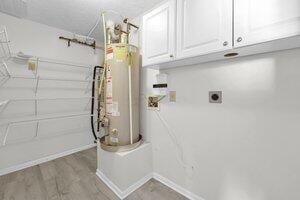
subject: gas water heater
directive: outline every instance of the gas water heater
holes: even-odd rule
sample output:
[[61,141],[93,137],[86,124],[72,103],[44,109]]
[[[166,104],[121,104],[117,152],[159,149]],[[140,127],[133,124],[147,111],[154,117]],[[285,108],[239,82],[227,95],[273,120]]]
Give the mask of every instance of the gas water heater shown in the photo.
[[[128,40],[131,28],[139,29],[136,25],[130,23],[128,19],[124,19],[123,24],[115,24],[114,22],[105,20],[105,13],[102,14],[104,34],[104,63],[102,69],[102,73],[98,78],[98,94],[97,98],[92,98],[98,102],[98,118],[97,120],[98,126],[97,130],[104,129],[105,134],[100,140],[101,148],[105,150],[114,152],[131,150],[139,146],[142,141],[139,130],[139,73],[140,75],[139,56],[140,56],[138,47],[129,44]],[[94,120],[92,120],[92,127],[94,123]]]

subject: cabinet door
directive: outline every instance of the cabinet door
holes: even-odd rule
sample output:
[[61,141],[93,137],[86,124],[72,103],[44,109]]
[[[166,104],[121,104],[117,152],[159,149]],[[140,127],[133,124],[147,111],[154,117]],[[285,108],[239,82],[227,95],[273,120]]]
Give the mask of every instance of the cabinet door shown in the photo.
[[143,62],[143,66],[148,65],[160,63],[167,62],[174,59],[175,25],[175,2],[172,0],[163,4],[149,13],[143,16],[142,46]]
[[232,48],[232,0],[177,0],[177,26],[177,56],[180,58],[196,56],[224,50]]
[[235,14],[235,28],[234,39],[235,43],[234,45],[238,47],[248,45],[265,42],[282,38],[298,35],[300,34],[300,0],[290,0],[286,1],[282,0],[235,0],[234,4]]

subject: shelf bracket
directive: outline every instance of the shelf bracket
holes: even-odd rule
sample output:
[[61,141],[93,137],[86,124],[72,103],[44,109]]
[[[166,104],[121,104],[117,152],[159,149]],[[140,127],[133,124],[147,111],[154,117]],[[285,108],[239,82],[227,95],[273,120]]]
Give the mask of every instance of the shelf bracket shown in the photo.
[[5,131],[4,138],[2,145],[3,146],[7,145],[6,144],[7,139],[9,131],[10,124],[8,124]]
[[8,77],[11,77],[10,71],[9,71],[8,67],[5,62],[2,62],[2,66],[3,65]]
[[10,100],[5,100],[7,101],[4,101],[0,103],[0,107],[3,106],[0,112],[0,116],[7,107],[10,102]]

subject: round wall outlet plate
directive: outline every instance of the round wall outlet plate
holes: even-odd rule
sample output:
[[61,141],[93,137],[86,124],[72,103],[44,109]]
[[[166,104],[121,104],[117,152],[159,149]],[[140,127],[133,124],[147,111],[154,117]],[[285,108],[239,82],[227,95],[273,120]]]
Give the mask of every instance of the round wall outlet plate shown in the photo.
[[212,103],[222,103],[222,91],[209,91],[209,102]]

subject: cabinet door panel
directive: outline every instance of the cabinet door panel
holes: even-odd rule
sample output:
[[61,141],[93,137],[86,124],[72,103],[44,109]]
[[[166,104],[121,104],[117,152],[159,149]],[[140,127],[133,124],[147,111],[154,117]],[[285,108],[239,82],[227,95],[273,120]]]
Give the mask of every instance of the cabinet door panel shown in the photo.
[[175,18],[175,5],[174,1],[168,1],[168,2],[155,9],[143,17],[143,42],[142,46],[143,50],[143,65],[155,64],[156,63],[166,62],[172,60],[174,56],[174,40],[175,32],[174,28]]
[[232,1],[230,0],[177,0],[177,7],[178,11],[177,20],[178,24],[177,31],[178,35],[177,36],[178,47],[177,52],[178,57],[188,57],[200,55],[223,50],[228,49],[232,47]]
[[283,38],[294,36],[300,34],[300,0],[291,0],[287,1],[279,0],[235,0],[234,6],[235,12],[235,46],[242,46],[265,42],[278,39]]

